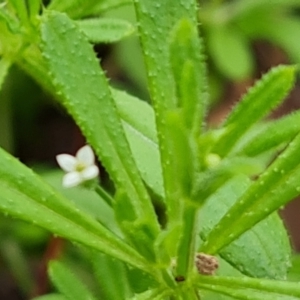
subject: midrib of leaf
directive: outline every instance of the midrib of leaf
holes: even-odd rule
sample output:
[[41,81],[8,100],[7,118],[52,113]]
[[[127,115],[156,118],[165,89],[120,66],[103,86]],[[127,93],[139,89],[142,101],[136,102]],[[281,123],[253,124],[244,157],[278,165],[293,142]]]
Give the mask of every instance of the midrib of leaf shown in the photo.
[[[155,117],[153,109],[149,104],[124,92],[111,88],[112,95],[114,96],[115,101],[119,116],[121,117],[122,121],[139,132],[152,143],[158,148],[157,139],[157,135],[155,125]],[[137,121],[135,117],[128,113],[130,108],[131,108],[132,104],[135,105],[137,101],[140,102],[141,108],[144,110],[140,113],[146,112],[147,116],[152,122],[147,123],[147,127]],[[128,100],[124,102],[124,97]]]
[[123,122],[122,123],[133,131],[135,132],[148,142],[154,146],[154,147],[158,149],[158,145],[153,139],[146,135],[148,134],[144,132],[139,128],[138,128],[131,124],[127,121],[126,121],[121,117]]

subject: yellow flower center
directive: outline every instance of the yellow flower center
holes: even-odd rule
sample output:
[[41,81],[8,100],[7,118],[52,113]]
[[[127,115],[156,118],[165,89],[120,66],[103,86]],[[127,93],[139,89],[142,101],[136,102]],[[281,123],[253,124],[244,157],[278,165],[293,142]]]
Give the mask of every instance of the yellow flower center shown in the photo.
[[76,165],[75,169],[77,172],[81,172],[85,170],[86,169],[86,165],[82,162],[78,162]]

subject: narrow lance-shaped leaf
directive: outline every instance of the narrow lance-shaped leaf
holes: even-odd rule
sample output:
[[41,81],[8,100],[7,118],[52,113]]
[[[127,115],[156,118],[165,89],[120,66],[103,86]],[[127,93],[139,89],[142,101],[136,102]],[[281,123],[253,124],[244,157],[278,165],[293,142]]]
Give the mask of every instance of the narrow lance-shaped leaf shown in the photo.
[[[224,249],[220,254],[237,268],[248,275],[281,279],[285,278],[289,259],[290,249],[285,230],[277,215],[273,215],[258,225]],[[134,157],[146,183],[163,198],[163,192],[162,181],[158,179],[161,175],[161,171],[154,119],[154,113],[152,107],[146,103],[123,92],[114,91],[118,111],[120,115],[133,152]],[[207,235],[211,229],[221,218],[225,214],[227,210],[245,190],[250,181],[246,176],[243,176],[246,182],[242,181],[234,185],[235,180],[229,180],[233,175],[242,173],[248,175],[260,173],[263,169],[260,163],[253,159],[239,157],[229,160],[223,160],[217,170],[213,169],[201,176],[198,195],[194,195],[194,201],[204,200],[211,194],[211,198],[208,199],[201,211],[200,222],[202,226],[201,233]],[[178,228],[174,228],[174,238],[170,235],[164,243],[170,242],[170,256],[176,256],[176,249],[174,252],[174,244],[178,239]],[[244,249],[252,247],[252,251],[245,252]],[[273,232],[276,227],[276,238],[274,238]],[[262,238],[267,231],[268,238]],[[159,244],[159,254],[161,250],[163,246]],[[143,154],[147,148],[146,157]],[[217,213],[216,211],[217,203],[219,208]],[[217,194],[213,193],[218,190]],[[218,180],[214,180],[217,176]],[[218,188],[223,185],[224,187]]]
[[250,44],[245,37],[243,33],[238,31],[236,27],[231,26],[227,24],[222,23],[217,25],[211,26],[208,31],[207,42],[210,54],[212,58],[213,62],[220,71],[226,76],[235,81],[244,79],[249,78],[252,74],[254,67],[254,63],[251,51]]
[[172,71],[175,81],[177,100],[178,102],[176,106],[182,109],[182,118],[186,128],[193,134],[197,136],[200,134],[205,112],[205,95],[207,86],[203,53],[203,43],[199,40],[196,28],[190,20],[186,19],[182,19],[176,25],[171,35],[170,50],[170,56]]
[[274,121],[270,121],[268,124],[264,124],[264,127],[255,135],[250,139],[237,151],[238,155],[256,156],[275,147],[282,146],[287,143],[295,137],[299,133],[300,129],[300,111],[296,111],[286,116]]
[[0,149],[0,184],[1,188],[0,199],[0,209],[3,213],[8,214],[33,223],[46,229],[58,235],[74,241],[78,242],[126,262],[147,272],[151,268],[145,260],[134,250],[123,241],[87,214],[82,212],[73,204],[57,193],[51,188],[38,176],[12,156]]
[[[190,199],[193,188],[196,181],[196,175],[200,170],[200,160],[198,156],[200,152],[198,148],[198,138],[202,128],[202,122],[204,115],[206,84],[205,69],[203,63],[203,57],[201,57],[202,48],[202,44],[199,40],[197,31],[195,25],[188,19],[185,18],[180,20],[171,33],[170,52],[171,70],[174,77],[177,98],[176,109],[178,113],[177,118],[173,122],[168,124],[169,116],[166,120],[167,125],[169,125],[169,139],[172,143],[172,168],[173,174],[176,174],[176,180],[172,179],[175,186],[177,186],[179,191],[175,197],[166,204],[173,205],[174,209],[170,208],[169,221],[169,227],[173,223],[182,222],[182,226],[179,227],[182,232],[178,232],[178,243],[176,267],[176,276],[183,276],[185,279],[194,266],[194,257],[196,249],[196,242],[199,229],[198,214],[198,207],[190,204]],[[182,205],[182,219],[177,218]],[[175,215],[176,208],[179,212]]]
[[103,1],[95,0],[52,0],[48,7],[50,9],[58,11],[65,12],[71,17],[77,19],[92,15],[99,15],[105,11],[122,5],[131,4],[131,0],[107,0]]
[[[275,279],[286,279],[287,273],[290,263],[291,249],[288,236],[283,224],[277,213],[274,213],[264,220],[257,224],[250,230],[246,232],[233,242],[219,252],[219,255],[242,273],[253,277],[257,277]],[[207,199],[200,211],[200,236],[205,239],[209,233],[225,214],[228,210],[244,193],[251,184],[251,180],[246,175],[239,175],[232,178]],[[251,251],[245,251],[245,249],[251,249]]]
[[155,289],[152,289],[140,294],[137,294],[132,298],[126,300],[161,300],[168,299],[165,297],[168,297],[171,293],[172,295],[172,291],[164,288],[159,288]]
[[269,214],[278,209],[297,196],[300,192],[299,179],[300,181],[300,158],[299,154],[300,148],[300,135],[298,134],[294,140],[289,145],[286,149],[264,173],[254,182],[240,199],[231,208],[209,234],[201,250],[208,253],[216,253],[254,225],[268,216]]
[[[264,11],[264,10],[268,12],[270,11],[270,2],[269,2],[265,0],[243,0],[245,1],[240,1],[231,3],[231,2],[227,5],[226,9],[230,9],[235,11],[234,12],[233,16],[238,18],[242,18],[248,15],[250,13],[248,12]],[[299,6],[300,4],[299,0],[273,0],[272,4],[272,8],[277,9],[281,9],[290,8],[294,6]]]
[[[185,18],[191,22],[192,26],[197,26],[196,11],[196,6],[194,1],[190,0],[182,2],[169,0],[160,2],[147,0],[135,1],[136,11],[140,26],[139,28],[141,41],[147,69],[150,93],[156,116],[159,145],[161,156],[165,193],[169,217],[175,222],[176,218],[180,218],[180,212],[178,198],[178,193],[177,174],[173,167],[174,149],[174,145],[170,140],[169,136],[172,131],[173,122],[169,125],[167,119],[175,117],[173,113],[178,114],[173,110],[177,108],[174,79],[172,73],[169,53],[170,55],[169,45],[166,41],[166,37],[169,37],[179,19]],[[173,111],[171,114],[167,114]]]
[[41,5],[41,1],[39,0],[27,0],[27,4],[30,18],[31,20],[35,20],[33,19],[36,18],[39,12]]
[[164,198],[164,194],[162,174],[159,149],[158,148],[157,137],[154,112],[152,107],[147,103],[121,91],[113,90],[113,94],[117,107],[118,112],[122,120],[122,122],[131,150],[133,156],[143,179],[148,186],[160,197]]
[[8,4],[12,6],[20,20],[24,25],[28,24],[28,13],[25,0],[9,0],[8,3]]
[[117,19],[105,18],[95,18],[91,19],[87,19],[76,21],[79,27],[84,33],[87,37],[90,42],[95,43],[111,43],[116,42],[132,34],[135,29],[133,25],[126,21]]
[[67,299],[72,300],[80,300],[85,299],[94,300],[96,299],[88,289],[82,282],[66,265],[61,262],[57,261],[51,261],[49,264],[49,274],[51,280],[57,288]]
[[101,292],[101,298],[106,299],[123,300],[132,295],[128,280],[128,276],[127,271],[123,263],[112,258],[106,255],[96,253],[92,253],[92,259],[94,272],[98,282]]
[[291,66],[280,66],[271,70],[268,74],[264,75],[262,79],[255,84],[243,98],[234,108],[225,121],[223,125],[226,129],[225,133],[223,134],[214,147],[213,152],[218,154],[224,157],[229,152],[244,133],[255,123],[264,117],[273,109],[282,102],[287,94],[293,86],[295,78],[295,67]]
[[[124,233],[131,234],[130,238],[137,245],[143,246],[145,242],[138,242],[138,240],[148,241],[149,245],[158,231],[158,223],[149,197],[143,184],[131,154],[129,146],[106,79],[103,72],[100,68],[92,49],[83,35],[66,15],[54,12],[47,12],[44,17],[42,24],[42,52],[49,65],[53,81],[58,91],[57,97],[73,117],[105,166],[116,185],[117,189],[121,190],[125,197],[119,198],[121,206],[126,209],[122,224],[129,224],[134,228]],[[141,230],[143,226],[148,229]]]
[[253,300],[260,300],[264,299],[269,300],[275,299],[276,300],[296,300],[300,299],[300,291],[298,282],[276,281],[272,280],[251,278],[245,277],[232,277],[210,276],[200,276],[199,274],[199,278],[195,278],[195,282],[197,286],[201,289],[206,289],[220,292],[228,295],[238,299]]

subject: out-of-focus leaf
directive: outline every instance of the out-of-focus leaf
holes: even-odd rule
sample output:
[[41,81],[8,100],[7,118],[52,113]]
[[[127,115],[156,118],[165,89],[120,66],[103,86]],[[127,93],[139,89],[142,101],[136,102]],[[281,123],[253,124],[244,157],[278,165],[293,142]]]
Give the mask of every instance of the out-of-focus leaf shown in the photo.
[[96,299],[88,289],[82,282],[66,265],[61,262],[57,261],[51,261],[49,264],[49,275],[51,280],[59,291],[69,300],[81,300],[85,299],[94,300]]
[[0,59],[0,90],[8,72],[9,68],[11,64],[11,62],[3,57],[1,58]]
[[212,57],[214,63],[220,72],[227,77],[234,81],[241,80],[251,77],[254,70],[254,62],[252,56],[251,49],[248,41],[243,34],[234,27],[226,24],[223,24],[219,26],[210,26],[208,33],[207,40],[209,52]]
[[131,296],[131,291],[130,286],[128,280],[128,275],[127,270],[125,266],[122,262],[112,259],[106,255],[95,253],[92,256],[93,268],[100,288],[101,296],[104,299],[124,300]]
[[300,63],[300,46],[297,42],[298,36],[300,29],[300,21],[298,18],[290,16],[282,16],[278,21],[274,19],[274,23],[277,22],[277,23],[277,27],[273,25],[272,27],[270,23],[265,24],[263,28],[260,28],[260,32],[258,34],[278,46],[285,50],[292,62]]
[[1,256],[4,262],[9,269],[10,273],[13,275],[14,279],[18,285],[24,296],[29,295],[32,290],[34,286],[33,276],[31,276],[28,259],[25,254],[22,250],[19,243],[15,237],[7,238],[3,237],[5,238],[1,238],[1,243],[0,250]]
[[29,0],[31,1],[27,1],[29,15],[31,20],[35,20],[33,19],[36,18],[38,14],[41,7],[41,1],[39,0]]
[[117,19],[101,18],[96,19],[87,19],[76,21],[79,27],[84,33],[87,37],[90,42],[94,43],[111,43],[116,42],[132,34],[135,29],[133,25],[126,21]]
[[166,297],[173,293],[172,292],[172,291],[162,288],[157,288],[159,289],[152,289],[140,294],[136,294],[133,298],[127,299],[125,300],[131,300],[129,299],[136,300],[163,300],[167,299]]
[[25,0],[10,0],[8,1],[7,1],[9,5],[11,5],[15,11],[18,17],[23,25],[27,25],[28,23],[28,13]]

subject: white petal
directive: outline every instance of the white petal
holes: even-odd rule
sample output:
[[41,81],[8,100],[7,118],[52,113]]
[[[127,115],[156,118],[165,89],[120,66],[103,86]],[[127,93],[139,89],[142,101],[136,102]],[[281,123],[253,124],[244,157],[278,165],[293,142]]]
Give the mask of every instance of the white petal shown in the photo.
[[81,173],[82,178],[85,180],[89,180],[97,177],[99,173],[99,170],[97,166],[93,165],[93,166],[88,167],[83,171]]
[[76,172],[71,172],[64,175],[62,185],[67,188],[76,186],[80,184],[83,181],[81,176],[80,173]]
[[88,145],[85,146],[81,148],[77,151],[76,156],[77,160],[83,163],[88,166],[90,166],[94,164],[95,159],[94,154],[92,148]]
[[57,162],[62,169],[67,172],[70,172],[75,170],[76,165],[77,161],[75,157],[68,154],[59,154],[61,155],[57,155],[56,158]]

